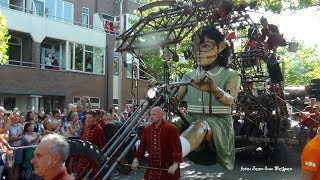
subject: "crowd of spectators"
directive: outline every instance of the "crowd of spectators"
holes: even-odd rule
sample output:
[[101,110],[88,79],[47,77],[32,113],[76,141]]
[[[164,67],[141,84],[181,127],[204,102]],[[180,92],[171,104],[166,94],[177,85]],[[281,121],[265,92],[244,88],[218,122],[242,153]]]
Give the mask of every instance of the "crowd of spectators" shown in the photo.
[[[75,104],[69,104],[67,108],[61,113],[60,109],[55,109],[51,112],[45,113],[44,110],[39,112],[32,110],[25,113],[20,112],[18,108],[14,108],[13,110],[6,110],[2,107],[0,107],[0,137],[8,141],[9,146],[0,140],[0,178],[5,175],[9,180],[26,179],[41,179],[33,174],[33,168],[30,162],[33,157],[35,147],[41,140],[42,136],[56,133],[70,139],[81,139],[89,141],[101,149],[106,143],[106,139],[102,134],[102,138],[99,142],[95,142],[93,137],[89,137],[91,134],[90,130],[92,126],[101,129],[107,121],[125,121],[128,117],[128,111],[124,110],[119,117],[114,108],[112,108],[107,111],[102,108],[97,109],[93,109],[81,101],[87,101],[89,97],[83,97],[79,103]],[[13,157],[10,157],[6,150],[11,147],[32,146],[27,148],[18,148],[14,149]]]

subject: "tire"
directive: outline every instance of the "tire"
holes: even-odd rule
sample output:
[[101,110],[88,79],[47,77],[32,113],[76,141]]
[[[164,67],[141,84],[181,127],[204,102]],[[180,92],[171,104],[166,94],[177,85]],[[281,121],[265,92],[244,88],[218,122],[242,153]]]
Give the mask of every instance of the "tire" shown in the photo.
[[[93,169],[93,172],[89,179],[92,179],[93,177],[99,170],[103,165],[106,160],[100,150],[93,144],[87,141],[80,140],[78,139],[73,139],[75,140],[71,140],[67,141],[69,142],[70,151],[66,162],[66,166],[69,174],[73,174],[75,175],[75,179],[82,179],[83,174],[85,177],[86,173],[84,172],[77,172],[77,163],[80,158],[88,161],[88,170]],[[101,173],[100,173],[99,177],[102,177],[105,173],[106,175],[106,171],[105,167]],[[82,176],[80,175],[78,174],[82,174]]]

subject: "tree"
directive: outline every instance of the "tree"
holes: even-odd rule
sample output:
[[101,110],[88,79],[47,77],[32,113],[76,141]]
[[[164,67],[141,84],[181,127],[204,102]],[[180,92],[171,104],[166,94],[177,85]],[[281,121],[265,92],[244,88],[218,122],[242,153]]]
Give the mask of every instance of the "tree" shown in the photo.
[[0,64],[1,64],[5,63],[8,58],[8,56],[6,54],[8,46],[8,41],[10,38],[8,31],[8,29],[6,27],[6,22],[5,18],[0,11]]
[[282,60],[284,60],[285,64],[285,69],[284,73],[285,85],[288,86],[305,86],[310,84],[311,79],[320,78],[320,72],[319,74],[320,64],[320,57],[319,50],[315,47],[306,47],[302,44],[300,44],[300,45],[297,52],[293,53],[289,52],[283,50],[279,52],[279,54]]

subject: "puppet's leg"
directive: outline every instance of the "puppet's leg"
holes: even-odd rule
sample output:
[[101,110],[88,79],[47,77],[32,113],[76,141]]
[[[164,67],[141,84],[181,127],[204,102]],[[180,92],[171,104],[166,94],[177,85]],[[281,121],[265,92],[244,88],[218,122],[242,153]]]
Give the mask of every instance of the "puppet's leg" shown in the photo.
[[206,121],[200,120],[198,120],[190,125],[188,129],[183,132],[180,137],[182,147],[183,155],[185,156],[189,153],[193,151],[198,148],[198,147],[201,143],[203,140],[212,141],[213,138],[211,130],[209,125]]

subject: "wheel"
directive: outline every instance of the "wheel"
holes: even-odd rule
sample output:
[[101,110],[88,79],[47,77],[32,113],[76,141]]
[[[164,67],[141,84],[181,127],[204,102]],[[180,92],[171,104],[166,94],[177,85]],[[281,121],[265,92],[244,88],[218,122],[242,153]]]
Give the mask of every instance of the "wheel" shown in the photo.
[[[108,143],[113,137],[120,129],[123,124],[121,122],[114,120],[110,121],[108,121],[103,127],[104,132],[107,140]],[[125,156],[125,157],[118,162],[118,166],[116,168],[117,171],[122,174],[128,175],[131,171],[131,167],[127,166],[122,166],[122,164],[127,164],[132,162],[134,158],[134,153],[136,153],[132,150],[130,150]],[[115,155],[115,156],[110,159],[110,163],[114,163],[118,157],[123,151],[128,144],[126,141],[123,146],[119,149]],[[116,139],[113,139],[113,143],[115,140]]]
[[[68,140],[70,149],[69,155],[66,162],[66,166],[69,174],[73,174],[75,177],[75,179],[83,179],[92,168],[93,172],[88,179],[92,179],[94,176],[99,170],[103,165],[106,160],[100,150],[93,144],[87,141],[79,140],[80,139],[75,139],[73,140]],[[106,175],[106,171],[105,167],[101,173],[100,173],[99,177],[102,177],[105,173]],[[86,167],[82,168],[80,168],[80,164],[86,164]]]

